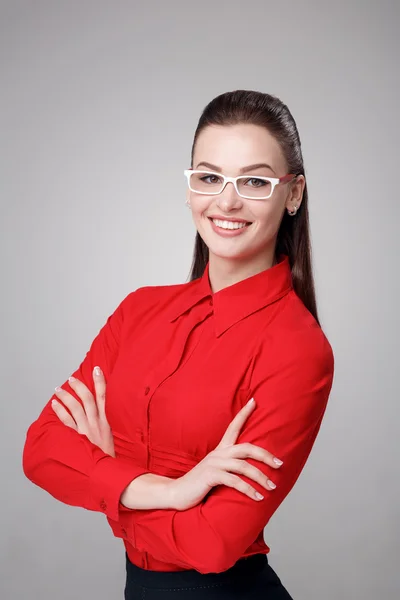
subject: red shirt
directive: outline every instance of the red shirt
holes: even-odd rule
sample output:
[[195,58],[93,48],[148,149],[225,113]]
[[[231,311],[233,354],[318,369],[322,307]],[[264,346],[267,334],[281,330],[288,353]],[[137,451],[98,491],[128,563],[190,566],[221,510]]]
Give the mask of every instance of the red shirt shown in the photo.
[[[114,436],[116,457],[109,456],[83,436],[62,423],[51,408],[52,395],[39,417],[28,429],[23,458],[23,468],[27,477],[63,503],[105,513],[115,536],[123,539],[129,559],[141,568],[163,571],[174,571],[193,568],[203,573],[224,571],[244,556],[270,552],[263,538],[264,527],[294,485],[308,457],[320,427],[333,381],[334,361],[332,349],[321,328],[294,291],[288,257],[282,254],[277,265],[214,293],[208,280],[209,263],[202,278],[183,284],[142,287],[128,294],[106,321],[74,375],[94,393],[92,370],[96,364],[102,368],[107,383],[106,414]],[[238,475],[265,496],[259,502],[224,484],[214,487],[199,504],[185,511],[169,509],[129,510],[120,503],[121,492],[137,476],[149,472],[174,478],[184,475],[218,445],[227,427],[239,410],[254,395],[256,407],[245,423],[236,443],[248,442],[263,447],[285,462],[278,470],[259,461],[246,459],[270,477],[278,486],[270,492],[244,475]],[[77,397],[67,380],[61,387]]]

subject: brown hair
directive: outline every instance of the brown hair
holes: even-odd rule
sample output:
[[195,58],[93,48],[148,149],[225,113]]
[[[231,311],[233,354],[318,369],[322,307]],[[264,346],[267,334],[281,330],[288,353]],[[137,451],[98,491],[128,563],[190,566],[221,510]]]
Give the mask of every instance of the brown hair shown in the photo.
[[[300,138],[295,121],[287,106],[278,98],[269,94],[247,90],[236,90],[216,96],[204,109],[201,115],[195,133],[191,153],[191,165],[193,169],[193,158],[196,141],[201,131],[209,125],[232,125],[242,123],[249,123],[265,127],[279,142],[287,161],[289,173],[304,174],[304,169]],[[277,236],[275,255],[286,254],[289,258],[294,290],[320,325],[318,318],[312,269],[308,206],[308,195],[306,183],[301,204],[296,214],[292,217],[285,211]],[[209,257],[209,249],[197,231],[190,275],[190,281],[202,276]]]

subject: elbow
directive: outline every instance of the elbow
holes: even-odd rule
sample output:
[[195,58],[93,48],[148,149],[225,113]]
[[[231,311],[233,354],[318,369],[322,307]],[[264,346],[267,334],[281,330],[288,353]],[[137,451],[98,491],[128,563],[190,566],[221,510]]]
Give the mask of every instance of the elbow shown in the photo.
[[40,451],[40,442],[41,436],[33,436],[32,425],[28,430],[22,454],[22,469],[25,476],[31,481],[36,484],[38,471],[43,462],[43,458]]
[[207,557],[201,564],[194,568],[202,574],[221,573],[228,570],[230,568],[236,563],[236,560],[227,560],[227,557],[221,557],[221,560],[211,560]]
[[25,476],[32,482],[34,477],[34,472],[36,471],[37,465],[37,461],[34,454],[32,446],[31,440],[28,433],[28,435],[24,445],[22,455],[22,469]]
[[202,569],[199,571],[204,574],[209,573],[221,573],[226,571],[230,568],[233,567],[239,558],[233,558],[230,556],[222,556],[219,560],[209,561],[206,562]]
[[203,574],[214,573],[222,573],[232,567],[241,557],[233,553],[232,547],[227,544],[224,544],[221,540],[213,544],[211,551],[210,547],[204,548],[205,553],[198,562],[197,566],[192,567]]

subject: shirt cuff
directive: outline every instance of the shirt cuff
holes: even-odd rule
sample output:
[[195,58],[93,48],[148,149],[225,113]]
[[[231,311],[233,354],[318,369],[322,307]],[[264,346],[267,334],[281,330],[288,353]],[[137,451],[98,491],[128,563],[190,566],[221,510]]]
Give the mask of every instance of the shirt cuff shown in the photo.
[[105,515],[115,521],[119,521],[119,514],[120,498],[123,492],[130,482],[140,475],[149,473],[149,469],[132,464],[110,456],[106,456],[98,461],[90,476],[91,484],[91,492],[93,501]]

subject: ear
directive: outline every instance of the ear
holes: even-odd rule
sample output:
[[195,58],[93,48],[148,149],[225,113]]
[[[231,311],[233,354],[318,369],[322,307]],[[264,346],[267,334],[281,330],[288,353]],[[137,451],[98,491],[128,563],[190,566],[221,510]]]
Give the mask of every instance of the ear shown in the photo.
[[299,175],[290,185],[290,190],[287,197],[285,205],[288,210],[292,210],[295,205],[299,210],[302,200],[304,191],[305,183],[305,178],[303,175]]

